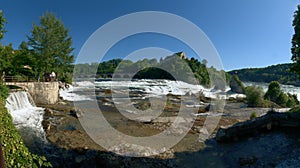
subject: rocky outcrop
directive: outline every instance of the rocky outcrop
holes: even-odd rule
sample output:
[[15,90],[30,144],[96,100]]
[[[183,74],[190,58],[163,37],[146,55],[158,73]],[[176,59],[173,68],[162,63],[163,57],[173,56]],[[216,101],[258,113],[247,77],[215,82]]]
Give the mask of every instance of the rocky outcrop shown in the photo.
[[230,82],[230,85],[231,91],[236,93],[243,94],[244,92],[244,87],[242,83],[239,79],[238,76],[233,76]]
[[271,131],[269,130],[284,129],[288,129],[294,127],[300,127],[300,114],[298,113],[287,113],[269,112],[269,113],[261,117],[250,120],[244,122],[238,123],[228,128],[220,128],[217,133],[216,136],[216,140],[219,142],[224,142],[237,141],[237,140],[257,135],[261,133]]

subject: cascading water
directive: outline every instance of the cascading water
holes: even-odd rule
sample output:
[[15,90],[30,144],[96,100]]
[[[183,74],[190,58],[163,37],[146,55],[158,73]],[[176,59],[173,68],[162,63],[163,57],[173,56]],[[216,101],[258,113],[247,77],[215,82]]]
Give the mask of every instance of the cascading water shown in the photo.
[[24,91],[20,91],[16,92],[12,92],[6,100],[6,107],[10,113],[13,118],[13,121],[15,125],[18,129],[25,142],[27,145],[35,148],[41,144],[42,143],[46,142],[45,133],[43,129],[42,124],[43,119],[44,109],[36,106],[32,98],[28,92]]

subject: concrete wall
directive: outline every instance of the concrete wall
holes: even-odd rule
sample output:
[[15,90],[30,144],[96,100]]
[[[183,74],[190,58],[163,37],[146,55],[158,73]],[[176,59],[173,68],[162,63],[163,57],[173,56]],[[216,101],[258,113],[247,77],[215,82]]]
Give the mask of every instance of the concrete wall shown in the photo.
[[54,104],[58,101],[59,95],[59,86],[58,82],[15,82],[17,83],[12,82],[11,85],[15,85],[21,87],[25,89],[29,92],[33,99],[36,104]]

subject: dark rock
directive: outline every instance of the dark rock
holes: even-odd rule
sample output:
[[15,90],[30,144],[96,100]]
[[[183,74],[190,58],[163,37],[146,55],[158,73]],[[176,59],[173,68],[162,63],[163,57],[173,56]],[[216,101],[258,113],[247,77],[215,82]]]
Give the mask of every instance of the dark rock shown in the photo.
[[284,130],[284,129],[288,130],[293,127],[296,128],[300,127],[300,123],[299,121],[300,115],[298,114],[284,113],[270,112],[265,115],[261,117],[255,118],[255,119],[235,124],[231,127],[227,128],[220,128],[218,131],[216,135],[216,140],[219,142],[228,142],[253,136],[258,134],[267,132],[271,130]]
[[244,92],[244,87],[242,83],[237,76],[236,76],[232,77],[232,78],[230,82],[230,85],[231,91],[236,93],[243,94]]
[[77,108],[73,109],[70,110],[70,115],[76,118],[79,118],[83,116],[83,111]]
[[206,106],[205,109],[207,111],[209,111],[211,107],[211,104],[210,104]]
[[53,111],[51,109],[47,108],[43,111],[45,111],[45,114],[43,115],[48,116],[53,116]]
[[51,129],[51,125],[50,121],[44,120],[42,122],[43,130],[44,128],[45,132],[47,132]]

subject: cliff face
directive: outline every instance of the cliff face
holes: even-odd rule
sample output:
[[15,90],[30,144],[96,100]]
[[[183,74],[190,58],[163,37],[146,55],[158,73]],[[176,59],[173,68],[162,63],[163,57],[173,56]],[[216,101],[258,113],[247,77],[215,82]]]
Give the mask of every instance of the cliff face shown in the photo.
[[237,76],[233,76],[230,82],[230,85],[231,91],[236,92],[234,93],[244,94],[244,87],[242,83]]

